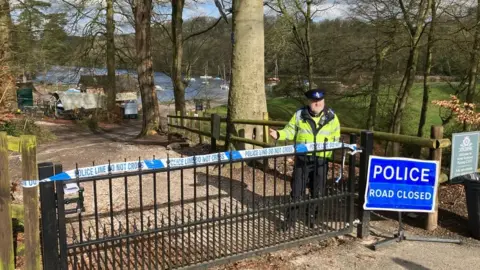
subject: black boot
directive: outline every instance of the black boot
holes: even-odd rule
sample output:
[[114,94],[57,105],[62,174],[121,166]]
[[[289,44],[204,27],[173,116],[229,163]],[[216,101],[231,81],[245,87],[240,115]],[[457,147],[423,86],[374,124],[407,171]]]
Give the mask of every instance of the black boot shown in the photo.
[[285,214],[285,219],[282,224],[281,229],[282,231],[286,231],[290,229],[295,223],[297,219],[298,211],[298,207],[289,207],[291,208],[287,208]]
[[307,223],[310,228],[315,228],[317,224],[318,218],[318,208],[319,208],[317,203],[312,203],[314,204],[308,205],[305,213],[306,219],[306,225]]

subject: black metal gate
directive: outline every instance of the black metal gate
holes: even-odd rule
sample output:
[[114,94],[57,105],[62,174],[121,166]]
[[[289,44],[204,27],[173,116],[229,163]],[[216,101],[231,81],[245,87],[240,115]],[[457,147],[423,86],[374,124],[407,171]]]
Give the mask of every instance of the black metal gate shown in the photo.
[[[353,229],[355,166],[349,166],[345,171],[340,164],[329,164],[327,180],[319,197],[313,197],[307,194],[295,202],[290,198],[291,184],[292,155],[278,155],[273,157],[245,159],[235,164],[231,161],[208,165],[196,165],[180,168],[168,168],[151,171],[140,171],[63,181],[41,183],[43,259],[45,269],[167,269],[197,267],[229,262],[257,254],[308,241],[350,233]],[[61,166],[47,165],[40,169],[40,178],[61,172]],[[342,160],[347,150],[344,146],[333,150],[333,160]],[[67,183],[76,183],[80,189],[73,194],[65,194]],[[292,218],[292,213],[297,213],[295,221],[285,228],[286,213]],[[355,155],[347,155],[349,164],[355,164]],[[317,216],[307,209],[319,209]],[[350,142],[357,142],[353,134]]]

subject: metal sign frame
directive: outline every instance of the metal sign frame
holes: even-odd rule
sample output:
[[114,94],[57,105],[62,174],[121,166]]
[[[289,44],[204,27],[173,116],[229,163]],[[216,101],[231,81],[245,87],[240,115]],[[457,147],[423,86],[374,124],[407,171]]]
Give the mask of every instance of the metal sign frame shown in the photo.
[[474,152],[474,159],[476,159],[476,162],[474,161],[476,169],[474,171],[468,172],[463,173],[458,175],[454,173],[456,166],[455,168],[454,164],[456,165],[455,161],[454,148],[458,139],[465,136],[476,136],[477,138],[477,144],[480,143],[480,131],[474,131],[476,132],[471,132],[453,133],[452,136],[452,144],[451,153],[450,166],[450,170],[449,179],[453,179],[455,177],[471,173],[477,172],[479,165],[479,161],[480,145],[477,145],[477,149],[476,154]]

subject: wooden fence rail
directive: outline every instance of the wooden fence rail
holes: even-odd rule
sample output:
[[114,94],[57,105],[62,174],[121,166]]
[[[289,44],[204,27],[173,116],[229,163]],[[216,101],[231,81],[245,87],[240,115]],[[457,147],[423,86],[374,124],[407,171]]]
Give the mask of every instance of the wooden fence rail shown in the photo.
[[[372,132],[374,140],[397,143],[416,146],[422,148],[428,148],[430,151],[429,159],[439,161],[441,165],[442,149],[451,147],[451,140],[443,138],[443,127],[439,126],[432,126],[431,133],[431,138],[424,138],[413,136],[376,131]],[[168,115],[168,126],[181,131],[182,133],[186,131],[199,135],[214,138],[213,129],[220,129],[220,123],[226,123],[227,118],[221,118],[215,124],[213,120],[216,117],[194,116],[181,116],[179,112],[175,115]],[[266,112],[263,120],[238,119],[232,120],[232,124],[237,124],[263,126],[264,135],[262,140],[257,140],[230,135],[231,142],[240,142],[262,147],[270,147],[274,145],[268,138],[268,127],[283,127],[288,123],[285,121],[274,121],[268,120],[268,115]],[[438,209],[437,212],[429,214],[425,226],[426,230],[433,230],[437,228],[438,218]],[[193,128],[192,121],[210,122],[210,132],[202,130],[200,124],[198,129]],[[341,127],[341,134],[361,134],[362,130],[360,129],[345,127]],[[217,136],[218,138],[212,140],[211,150],[216,151],[216,139],[225,140],[225,135]],[[440,173],[440,183],[448,182],[448,176],[444,173]],[[173,125],[173,118],[178,122]],[[187,126],[184,124],[186,119],[188,122]]]
[[[388,132],[373,131],[374,139],[382,141],[398,143],[406,145],[411,145],[431,149],[439,149],[451,147],[451,140],[442,138],[423,138],[415,136],[388,133]],[[235,120],[232,120],[232,124],[258,125],[259,126],[284,127],[288,122],[284,121],[258,120],[250,120],[239,119]],[[210,122],[212,118],[208,117],[180,116],[181,115],[169,115],[166,117],[173,119],[183,119],[197,121]],[[359,129],[347,127],[341,127],[341,134],[350,134],[354,133],[360,135],[363,129]],[[250,140],[247,142],[259,146],[266,146],[265,142]],[[186,129],[186,127],[180,125],[174,126],[170,123],[169,126],[181,129]],[[190,132],[198,134],[199,130],[189,129]],[[222,123],[226,123],[226,118],[221,118]],[[245,138],[241,138],[242,142],[246,142]],[[212,136],[207,134],[204,136]],[[235,141],[238,137],[232,140]],[[267,144],[271,146],[273,144]]]

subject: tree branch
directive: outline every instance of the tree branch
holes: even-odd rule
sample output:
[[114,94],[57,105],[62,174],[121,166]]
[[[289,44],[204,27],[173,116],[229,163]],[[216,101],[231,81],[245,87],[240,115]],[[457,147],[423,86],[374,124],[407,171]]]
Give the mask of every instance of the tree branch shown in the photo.
[[413,34],[415,30],[412,24],[408,15],[408,13],[404,5],[403,0],[399,0],[399,2],[404,18],[405,21],[409,29],[410,35],[414,35]]
[[182,42],[184,42],[188,40],[189,39],[194,37],[205,33],[209,31],[218,25],[218,24],[222,19],[222,17],[220,17],[215,21],[216,22],[207,28],[203,30],[196,33],[194,33],[190,35],[185,38],[184,38]]

